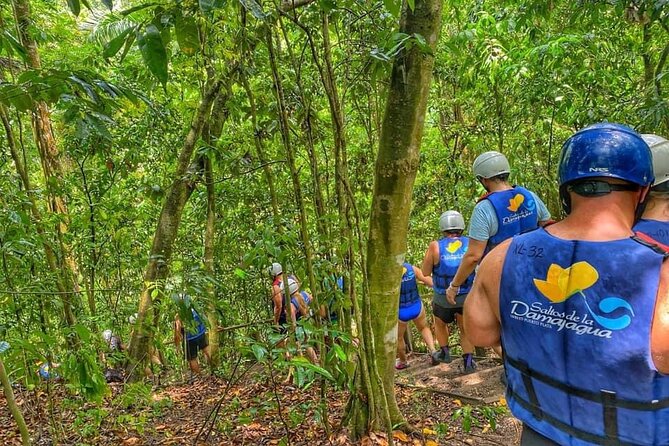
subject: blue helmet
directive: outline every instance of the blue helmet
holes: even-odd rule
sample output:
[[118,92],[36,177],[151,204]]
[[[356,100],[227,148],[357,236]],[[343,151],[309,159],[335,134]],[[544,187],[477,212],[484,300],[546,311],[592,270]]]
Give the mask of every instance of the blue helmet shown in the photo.
[[652,156],[649,147],[639,134],[627,126],[611,123],[600,123],[586,127],[573,135],[563,144],[559,168],[559,182],[560,186],[576,180],[594,177],[605,177],[621,179],[642,186],[647,186],[652,184],[654,178],[652,164]]
[[643,187],[651,185],[654,180],[651,151],[647,144],[636,131],[624,125],[612,123],[599,123],[584,128],[574,134],[563,144],[558,171],[561,198],[566,211],[570,212],[569,196],[567,192],[567,185],[578,180],[600,177],[620,179]]

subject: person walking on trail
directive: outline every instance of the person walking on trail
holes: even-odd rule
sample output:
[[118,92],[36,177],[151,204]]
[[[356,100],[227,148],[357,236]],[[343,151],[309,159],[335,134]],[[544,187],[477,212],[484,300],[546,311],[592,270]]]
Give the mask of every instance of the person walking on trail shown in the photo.
[[[305,320],[312,315],[309,307],[313,300],[313,296],[305,290],[300,290],[299,284],[293,279],[289,277],[288,281],[291,305],[290,308],[292,321],[296,323],[301,320]],[[310,332],[309,328],[303,324],[296,325],[296,338],[299,350],[304,345],[308,357],[312,363],[318,364],[318,357],[313,347],[308,344]]]
[[439,226],[443,236],[440,240],[431,242],[424,257],[421,270],[425,277],[431,277],[433,284],[433,294],[432,309],[434,316],[435,332],[440,349],[432,355],[433,361],[437,362],[450,363],[452,359],[449,348],[449,324],[456,320],[460,331],[460,336],[463,353],[463,369],[465,373],[471,373],[475,371],[476,365],[473,357],[474,347],[467,338],[462,321],[463,304],[471,287],[474,277],[473,271],[460,285],[454,303],[446,299],[446,291],[469,248],[471,241],[468,237],[462,235],[465,225],[463,216],[455,210],[449,210],[440,215]]
[[[126,350],[121,338],[113,333],[111,329],[107,329],[103,331],[102,336],[105,343],[105,351],[101,351],[100,354],[102,361],[105,367],[104,373],[105,379],[108,383],[113,382],[123,382],[123,371],[120,366],[123,361],[121,354]],[[110,354],[108,359],[106,353]]]
[[669,141],[661,136],[650,134],[645,134],[641,136],[649,146],[651,150],[653,160],[654,182],[649,193],[647,204],[642,217],[634,227],[635,231],[645,234],[655,240],[660,242],[665,245],[669,245]]
[[180,298],[186,311],[190,310],[192,319],[192,323],[185,325],[178,313],[175,318],[174,329],[174,341],[177,351],[184,349],[185,356],[192,373],[198,374],[202,371],[198,359],[198,352],[202,351],[208,363],[211,363],[211,359],[208,341],[208,334],[203,319],[197,311],[193,308],[187,295],[181,295]]
[[505,240],[515,235],[529,231],[547,223],[550,219],[550,214],[545,205],[536,194],[520,186],[514,186],[509,183],[510,167],[508,160],[501,152],[489,151],[478,156],[473,164],[473,173],[487,192],[477,203],[471,216],[468,234],[469,246],[456,273],[447,287],[446,294],[449,303],[454,304],[460,288],[471,274],[485,254]]
[[[274,263],[267,269],[272,279],[272,299],[274,323],[278,328],[279,332],[283,335],[287,331],[286,326],[288,322],[286,308],[286,296],[284,291],[283,274],[282,264]],[[298,307],[303,307],[306,305],[301,294],[295,297],[296,302],[298,302]],[[291,274],[288,277],[289,284],[292,282],[296,284],[299,289],[299,282],[295,275]]]
[[413,321],[417,329],[421,334],[430,354],[433,366],[438,363],[433,359],[436,352],[434,345],[434,339],[430,328],[427,322],[425,311],[419,292],[417,282],[419,281],[432,288],[432,277],[426,277],[422,274],[421,270],[409,263],[405,262],[403,266],[403,275],[400,289],[398,319],[398,339],[397,352],[398,358],[396,359],[395,368],[401,370],[408,367],[404,337],[409,321]]
[[632,230],[635,219],[640,213],[653,178],[650,149],[642,138],[630,128],[619,124],[602,123],[587,127],[575,133],[563,144],[559,166],[560,195],[567,217],[562,221],[506,241],[486,256],[479,269],[473,289],[465,304],[465,325],[471,340],[482,346],[504,345],[508,384],[506,398],[512,414],[524,423],[520,445],[669,445],[669,267],[666,250],[635,235]]

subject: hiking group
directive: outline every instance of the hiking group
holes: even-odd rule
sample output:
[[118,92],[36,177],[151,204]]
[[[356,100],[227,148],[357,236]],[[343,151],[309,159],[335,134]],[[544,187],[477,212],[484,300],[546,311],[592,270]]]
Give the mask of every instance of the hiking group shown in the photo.
[[[449,343],[449,324],[455,321],[459,329],[463,373],[475,372],[474,347],[490,347],[503,359],[507,401],[512,414],[523,423],[521,445],[669,445],[669,267],[665,261],[669,251],[669,141],[657,135],[640,135],[628,126],[604,122],[581,129],[563,143],[558,170],[559,194],[565,218],[555,223],[545,205],[534,192],[509,182],[511,167],[505,155],[491,150],[476,157],[472,171],[487,193],[475,204],[466,236],[464,217],[454,209],[444,212],[438,220],[442,238],[430,242],[420,268],[405,262],[399,292],[397,370],[408,367],[403,334],[411,320],[426,343],[431,364],[452,363],[454,354]],[[274,321],[278,326],[305,313],[301,300],[291,297],[290,312],[284,309],[283,269],[279,265],[273,278]],[[418,287],[419,282],[432,289],[431,309],[434,321],[435,343]]]

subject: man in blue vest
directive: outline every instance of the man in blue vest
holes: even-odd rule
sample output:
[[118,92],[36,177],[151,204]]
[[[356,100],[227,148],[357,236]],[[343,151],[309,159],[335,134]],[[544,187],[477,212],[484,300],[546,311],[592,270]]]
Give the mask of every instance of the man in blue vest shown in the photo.
[[179,314],[176,315],[174,326],[174,342],[178,352],[183,348],[190,370],[195,374],[199,374],[201,370],[198,360],[198,352],[202,351],[209,364],[211,360],[210,352],[208,346],[208,334],[203,319],[192,305],[189,296],[181,293],[180,300],[176,302],[180,310],[190,312],[191,321],[185,326]]
[[471,340],[481,346],[503,345],[507,381],[507,401],[512,413],[524,423],[521,445],[669,445],[669,281],[669,262],[663,262],[668,254],[657,245],[635,236],[631,228],[641,212],[653,177],[650,148],[633,129],[617,124],[603,123],[587,127],[571,136],[563,145],[559,168],[560,194],[567,217],[559,222],[504,242],[486,256],[479,268],[473,289],[465,305],[465,325]]
[[547,223],[550,219],[550,214],[545,205],[534,193],[520,186],[513,186],[509,183],[510,167],[508,160],[503,154],[495,151],[489,151],[478,156],[473,164],[473,173],[487,192],[476,204],[471,217],[468,234],[470,243],[457,271],[446,291],[446,297],[451,304],[455,304],[459,289],[474,271],[477,265],[486,253],[505,240],[517,234],[529,231]]
[[428,247],[422,264],[421,271],[425,277],[431,277],[433,284],[433,292],[432,309],[434,317],[435,334],[441,349],[432,354],[432,360],[434,364],[441,362],[448,363],[452,361],[449,348],[449,331],[448,324],[456,321],[460,331],[460,338],[463,354],[463,369],[465,373],[472,373],[477,368],[473,358],[474,347],[468,340],[462,324],[463,305],[473,282],[474,276],[473,271],[458,289],[456,302],[449,302],[446,297],[446,291],[468,250],[470,243],[470,239],[462,235],[465,227],[464,219],[460,213],[454,210],[448,210],[441,215],[439,221],[439,228],[443,235],[441,239],[432,241]]

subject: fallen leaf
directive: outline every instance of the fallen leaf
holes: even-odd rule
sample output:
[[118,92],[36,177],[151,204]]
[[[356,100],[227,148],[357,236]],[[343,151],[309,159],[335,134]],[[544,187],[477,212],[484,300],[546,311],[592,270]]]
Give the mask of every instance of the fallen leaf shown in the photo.
[[423,428],[423,434],[426,435],[437,435],[436,431],[432,430],[428,428]]
[[122,444],[125,446],[132,446],[137,445],[139,444],[141,440],[139,438],[135,437],[132,437],[125,439]]
[[435,441],[431,440],[428,439],[427,441],[426,439],[425,446],[438,446],[438,445]]
[[403,431],[402,431],[397,430],[393,431],[393,438],[404,442],[408,442],[409,440],[407,436]]
[[453,399],[453,403],[459,407],[463,406],[462,405],[462,403],[459,399],[455,399],[454,401]]

